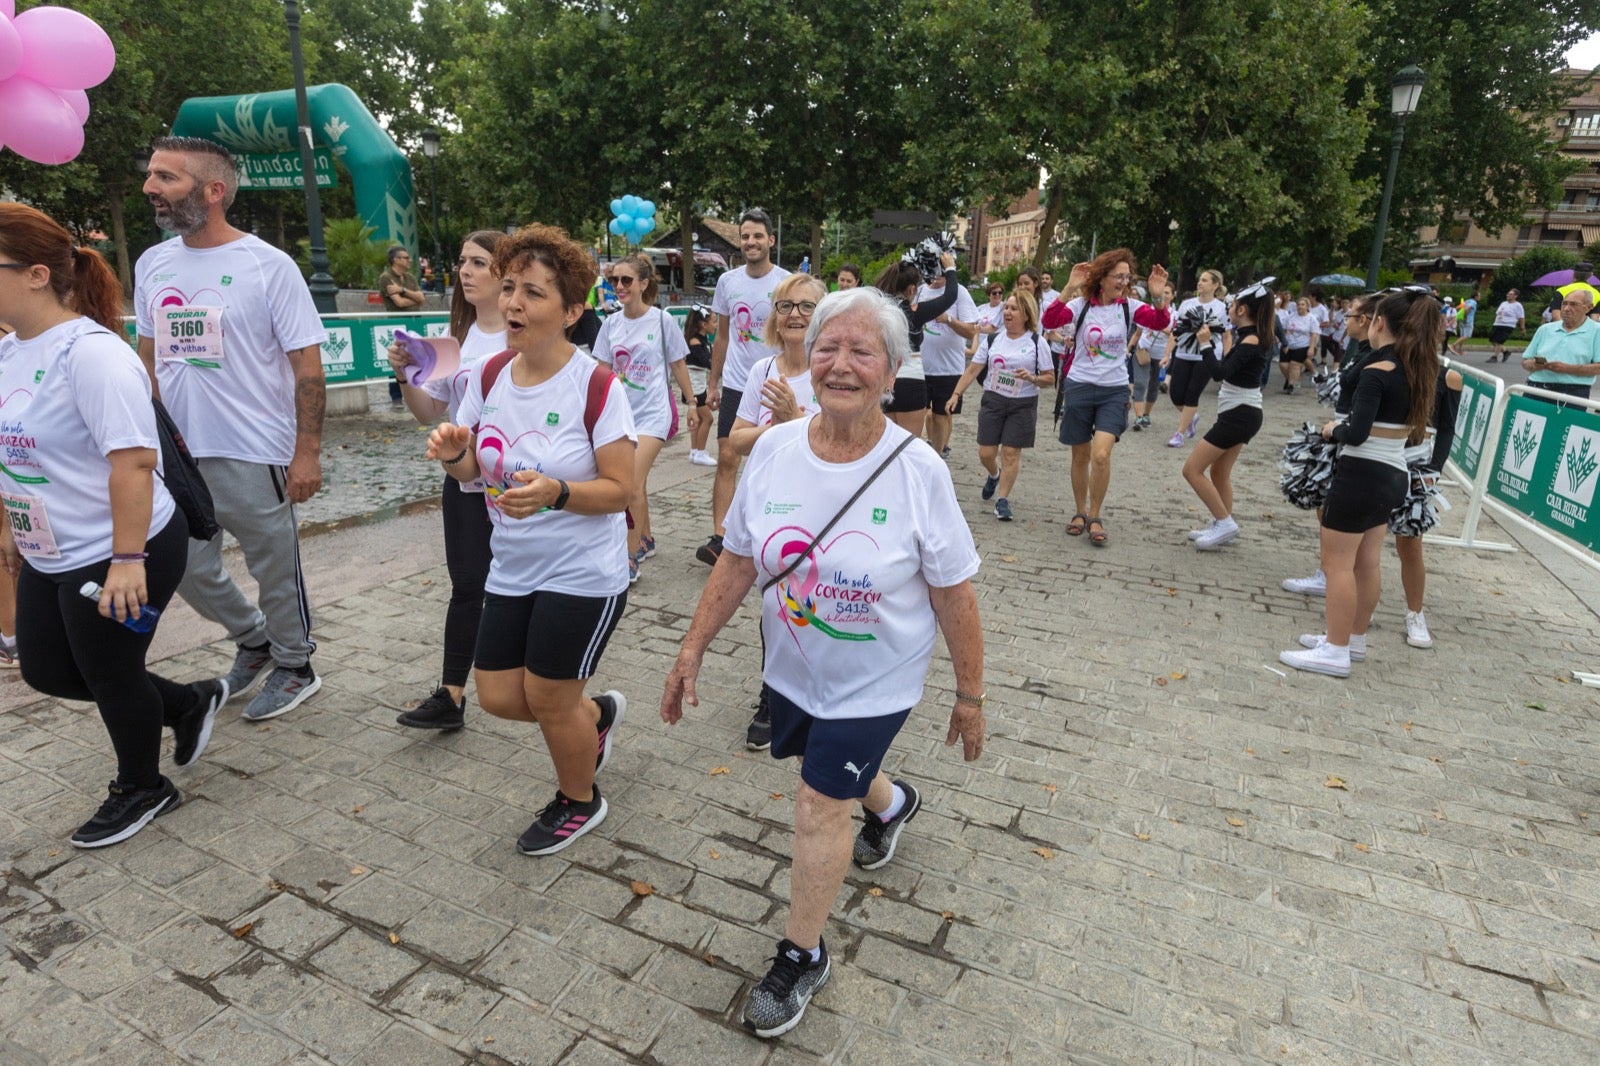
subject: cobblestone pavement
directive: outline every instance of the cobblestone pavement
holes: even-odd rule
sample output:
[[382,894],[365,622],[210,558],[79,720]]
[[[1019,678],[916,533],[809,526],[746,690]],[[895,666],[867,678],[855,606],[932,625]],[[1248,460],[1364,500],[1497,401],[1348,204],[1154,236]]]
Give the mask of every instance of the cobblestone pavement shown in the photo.
[[[1430,549],[1432,652],[1407,647],[1393,555],[1367,661],[1346,681],[1278,672],[1275,653],[1320,626],[1320,603],[1281,591],[1279,579],[1314,569],[1315,525],[1276,495],[1274,448],[1316,403],[1270,396],[1267,429],[1238,465],[1240,541],[1211,556],[1183,542],[1199,511],[1177,472],[1183,451],[1164,447],[1173,411],[1117,446],[1106,548],[1066,536],[1065,450],[1047,439],[1028,455],[1008,526],[980,507],[970,414],[959,421],[953,473],[985,559],[978,583],[986,631],[991,743],[975,765],[941,745],[952,680],[942,653],[889,765],[924,789],[925,808],[886,869],[850,874],[828,930],[835,974],[796,1031],[772,1044],[742,1034],[737,1012],[781,928],[796,779],[791,768],[741,749],[759,654],[753,615],[743,609],[707,657],[701,709],[670,730],[654,714],[664,674],[705,577],[691,550],[704,537],[711,471],[688,466],[682,440],[667,448],[653,483],[659,544],[596,678],[632,701],[605,779],[610,819],[560,856],[524,859],[512,842],[555,786],[538,736],[470,709],[468,729],[442,738],[397,728],[393,717],[430,688],[448,583],[438,551],[399,543],[436,523],[403,516],[362,527],[393,542],[381,551],[350,548],[354,527],[307,538],[325,688],[298,712],[258,727],[227,715],[203,760],[172,775],[187,803],[129,842],[98,852],[74,852],[66,837],[96,806],[114,765],[93,709],[43,698],[17,699],[0,732],[0,1063],[656,1063],[1155,1063],[1579,1064],[1600,1061],[1600,748],[1596,693],[1565,681],[1570,668],[1595,670],[1596,617],[1533,556]],[[332,429],[327,492],[305,511],[321,527],[431,491],[437,479],[407,418],[383,409]],[[223,670],[230,651],[175,605],[164,672],[193,679]]]

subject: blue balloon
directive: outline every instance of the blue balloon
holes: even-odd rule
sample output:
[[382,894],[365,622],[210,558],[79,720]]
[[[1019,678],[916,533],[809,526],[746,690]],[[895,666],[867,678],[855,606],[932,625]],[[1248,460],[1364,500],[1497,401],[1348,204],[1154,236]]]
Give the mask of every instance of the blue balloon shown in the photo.
[[656,206],[653,201],[645,200],[641,202],[640,210],[636,213],[647,216],[653,216],[656,212]]
[[645,213],[642,209],[642,201],[638,196],[631,194],[624,197],[625,212],[630,215],[637,216]]
[[617,217],[612,219],[609,224],[609,232],[616,236],[624,236],[624,229],[621,218]]
[[613,215],[620,215],[624,213],[623,201],[619,198],[615,198],[610,201],[610,209]]
[[645,216],[634,219],[633,223],[636,234],[641,238],[655,229],[655,220],[653,216]]
[[631,230],[634,224],[634,217],[629,213],[625,212],[616,216],[616,220],[622,227],[624,231]]

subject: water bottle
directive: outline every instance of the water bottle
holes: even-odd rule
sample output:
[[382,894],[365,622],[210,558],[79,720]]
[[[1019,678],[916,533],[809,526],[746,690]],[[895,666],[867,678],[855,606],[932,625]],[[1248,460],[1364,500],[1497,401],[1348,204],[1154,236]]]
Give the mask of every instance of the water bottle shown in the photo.
[[799,266],[798,273],[803,275],[809,273],[809,256],[804,256]]
[[[130,615],[119,623],[130,630],[140,634],[150,632],[159,621],[160,611],[148,605],[142,605],[137,615]],[[80,593],[84,598],[98,604],[102,591],[102,586],[92,581],[81,585]]]

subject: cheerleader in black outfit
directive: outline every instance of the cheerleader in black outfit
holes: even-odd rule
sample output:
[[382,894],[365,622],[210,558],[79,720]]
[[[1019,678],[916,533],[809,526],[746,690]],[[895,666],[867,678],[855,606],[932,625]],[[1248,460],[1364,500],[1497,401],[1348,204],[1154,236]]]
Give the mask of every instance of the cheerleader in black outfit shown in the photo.
[[1390,516],[1404,499],[1410,482],[1405,447],[1422,443],[1432,412],[1443,324],[1439,303],[1424,291],[1405,290],[1384,297],[1378,304],[1367,335],[1374,352],[1357,377],[1350,417],[1345,423],[1327,422],[1322,435],[1342,447],[1322,515],[1321,558],[1326,580],[1326,632],[1301,636],[1302,648],[1280,653],[1280,661],[1297,669],[1341,677],[1348,676],[1351,661],[1366,658],[1366,632],[1380,593],[1379,559]]
[[[1436,479],[1451,451],[1464,380],[1459,372],[1441,367],[1436,386],[1432,420],[1435,434],[1431,442],[1426,441],[1406,451],[1408,462],[1422,461],[1422,477]],[[1401,564],[1401,581],[1406,603],[1406,640],[1410,646],[1426,649],[1434,646],[1423,610],[1426,579],[1422,538],[1397,533],[1394,544]]]
[[1182,474],[1214,518],[1207,527],[1190,532],[1189,539],[1202,551],[1216,550],[1237,537],[1240,528],[1232,515],[1233,503],[1231,472],[1245,444],[1259,432],[1263,422],[1261,378],[1275,336],[1270,277],[1238,293],[1227,311],[1235,330],[1235,340],[1225,356],[1210,365],[1212,379],[1222,382],[1217,401],[1217,418],[1186,461]]

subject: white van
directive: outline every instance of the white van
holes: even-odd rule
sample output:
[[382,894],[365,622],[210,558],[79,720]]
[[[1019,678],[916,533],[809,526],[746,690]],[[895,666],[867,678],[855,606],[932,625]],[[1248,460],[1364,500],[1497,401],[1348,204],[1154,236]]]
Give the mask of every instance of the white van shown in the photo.
[[656,273],[659,289],[657,303],[663,307],[709,302],[714,292],[717,280],[728,268],[727,262],[720,254],[701,250],[694,251],[694,284],[691,290],[684,285],[682,249],[644,246],[637,251],[649,258]]

